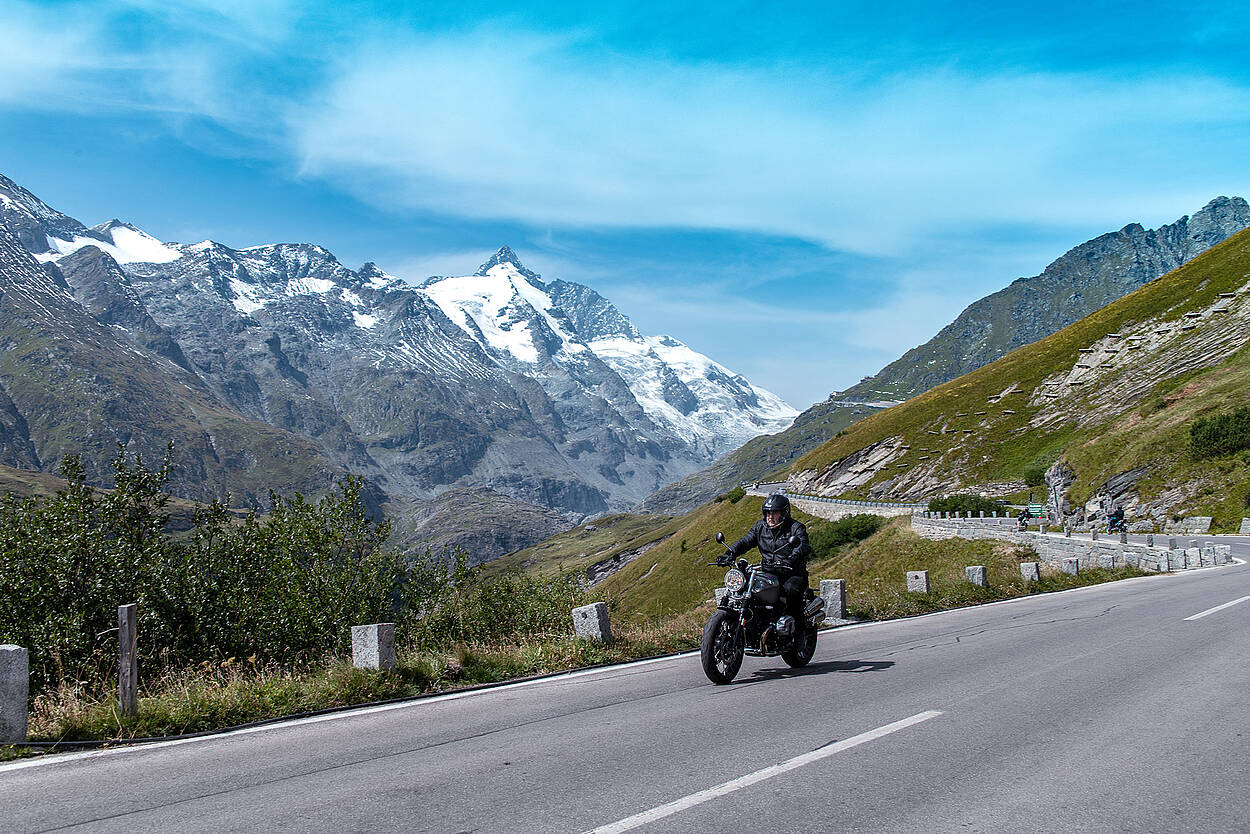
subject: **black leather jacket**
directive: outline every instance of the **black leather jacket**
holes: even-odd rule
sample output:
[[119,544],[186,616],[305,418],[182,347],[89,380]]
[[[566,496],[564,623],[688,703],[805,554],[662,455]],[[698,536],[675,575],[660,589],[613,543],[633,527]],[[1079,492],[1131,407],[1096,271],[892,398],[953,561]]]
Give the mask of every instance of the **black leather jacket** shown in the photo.
[[[776,530],[770,529],[762,519],[756,522],[752,528],[728,549],[735,558],[741,556],[754,547],[758,548],[761,554],[761,563],[765,570],[778,574],[790,575],[807,573],[807,559],[811,551],[805,524],[788,517]],[[798,537],[798,543],[792,547],[789,543],[790,537]]]

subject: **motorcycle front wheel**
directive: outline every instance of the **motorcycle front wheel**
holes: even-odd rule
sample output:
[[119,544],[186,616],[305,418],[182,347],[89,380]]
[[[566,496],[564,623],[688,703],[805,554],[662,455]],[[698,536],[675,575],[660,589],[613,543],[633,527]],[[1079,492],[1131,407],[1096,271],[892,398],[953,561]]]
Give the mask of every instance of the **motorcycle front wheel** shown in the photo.
[[783,660],[791,667],[798,668],[806,666],[813,657],[817,640],[817,629],[809,627],[804,629],[800,636],[796,638],[795,645],[789,650],[782,653]]
[[726,684],[731,682],[741,666],[744,653],[744,645],[737,639],[738,625],[738,615],[718,608],[709,619],[704,629],[701,646],[701,659],[703,668],[708,679],[716,684]]

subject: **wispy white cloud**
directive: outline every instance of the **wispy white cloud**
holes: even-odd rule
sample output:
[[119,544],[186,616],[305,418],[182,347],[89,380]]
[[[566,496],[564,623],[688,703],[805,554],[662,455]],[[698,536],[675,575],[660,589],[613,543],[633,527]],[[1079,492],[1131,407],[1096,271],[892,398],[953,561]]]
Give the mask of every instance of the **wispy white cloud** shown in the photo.
[[795,235],[845,250],[896,253],[930,231],[1011,218],[1016,222],[1069,223],[1111,215],[1141,217],[1144,201],[1170,208],[1200,200],[1194,181],[1227,182],[1226,153],[1175,155],[1172,142],[1158,146],[1160,132],[1186,135],[1197,151],[1210,128],[1245,124],[1250,117],[1245,91],[1223,81],[1199,77],[1113,80],[1075,75],[967,76],[956,71],[879,79],[871,84],[784,67],[754,70],[583,55],[576,42],[486,29],[458,36],[365,46],[343,61],[319,93],[289,111],[291,139],[306,174],[331,179],[375,199],[481,218],[507,218],[537,224],[711,227]]

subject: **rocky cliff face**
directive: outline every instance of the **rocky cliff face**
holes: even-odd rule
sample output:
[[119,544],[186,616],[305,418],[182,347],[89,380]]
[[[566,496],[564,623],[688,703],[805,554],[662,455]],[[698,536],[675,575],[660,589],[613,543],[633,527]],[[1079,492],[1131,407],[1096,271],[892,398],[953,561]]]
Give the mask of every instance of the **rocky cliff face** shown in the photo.
[[973,303],[931,340],[911,350],[870,379],[840,394],[840,400],[903,400],[990,363],[1014,349],[1046,337],[1183,264],[1250,225],[1250,207],[1243,198],[1216,197],[1195,214],[1150,231],[1135,223],[1080,244],[1050,264],[1040,275],[1018,279],[1004,289]]
[[1049,265],[1039,276],[1018,279],[1002,290],[974,303],[929,341],[907,352],[872,378],[803,411],[789,428],[774,436],[757,438],[706,468],[659,491],[641,506],[649,512],[686,512],[740,482],[761,480],[778,473],[849,425],[899,401],[905,400],[985,365],[1019,347],[1038,341],[1167,273],[1250,225],[1250,208],[1244,199],[1219,197],[1193,215],[1151,231],[1135,223],[1079,245]]
[[[110,431],[86,419],[78,405],[83,385],[49,379],[41,389],[59,403],[56,426],[32,418],[30,398],[0,398],[5,462],[47,470],[68,453],[82,451],[100,474],[115,439],[150,450],[173,438],[192,497],[224,493],[242,473],[283,490],[317,491],[335,471],[359,474],[415,519],[404,530],[437,530],[439,541],[470,541],[445,527],[456,522],[456,501],[434,501],[452,488],[478,509],[494,494],[511,518],[552,522],[631,506],[658,488],[705,465],[755,435],[787,426],[796,413],[787,404],[668,336],[647,337],[595,290],[565,281],[544,282],[504,246],[472,276],[432,278],[416,288],[368,264],[349,270],[321,246],[285,243],[238,250],[210,241],[189,245],[164,243],[119,220],[89,228],[49,207],[7,179],[0,178],[0,228],[9,244],[0,276],[48,294],[49,331],[31,336],[33,357],[54,337],[71,365],[98,348],[93,374]],[[32,368],[12,363],[0,372],[4,390],[22,385]],[[478,537],[486,547],[512,545],[512,529]],[[228,433],[203,424],[207,409],[232,426]],[[28,332],[15,308],[1,323]],[[303,462],[290,472],[287,445]],[[185,415],[163,412],[188,401]],[[474,510],[476,521],[490,523],[490,514]]]

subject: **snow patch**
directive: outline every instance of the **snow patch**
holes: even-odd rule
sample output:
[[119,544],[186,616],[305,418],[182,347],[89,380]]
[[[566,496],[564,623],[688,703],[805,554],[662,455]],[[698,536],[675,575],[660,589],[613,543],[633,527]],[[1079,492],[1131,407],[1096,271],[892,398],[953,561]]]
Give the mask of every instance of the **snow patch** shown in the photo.
[[255,285],[246,283],[234,277],[230,278],[230,286],[234,296],[232,303],[235,308],[241,312],[248,315],[261,309],[265,306],[267,300],[262,297]]
[[370,329],[376,325],[379,319],[375,316],[361,313],[357,311],[351,311],[357,327],[363,329]]
[[141,263],[169,263],[183,256],[178,249],[171,247],[143,232],[126,226],[116,226],[106,233],[112,242],[93,237],[77,235],[70,241],[48,236],[49,246],[56,250],[56,254],[44,256],[40,260],[51,260],[71,254],[86,246],[95,246],[107,253],[120,264]]
[[509,310],[519,299],[519,295],[510,276],[493,268],[487,275],[445,278],[421,290],[436,303],[450,319],[472,336],[497,351],[506,353],[523,362],[532,364],[538,362],[538,355],[528,323]]

